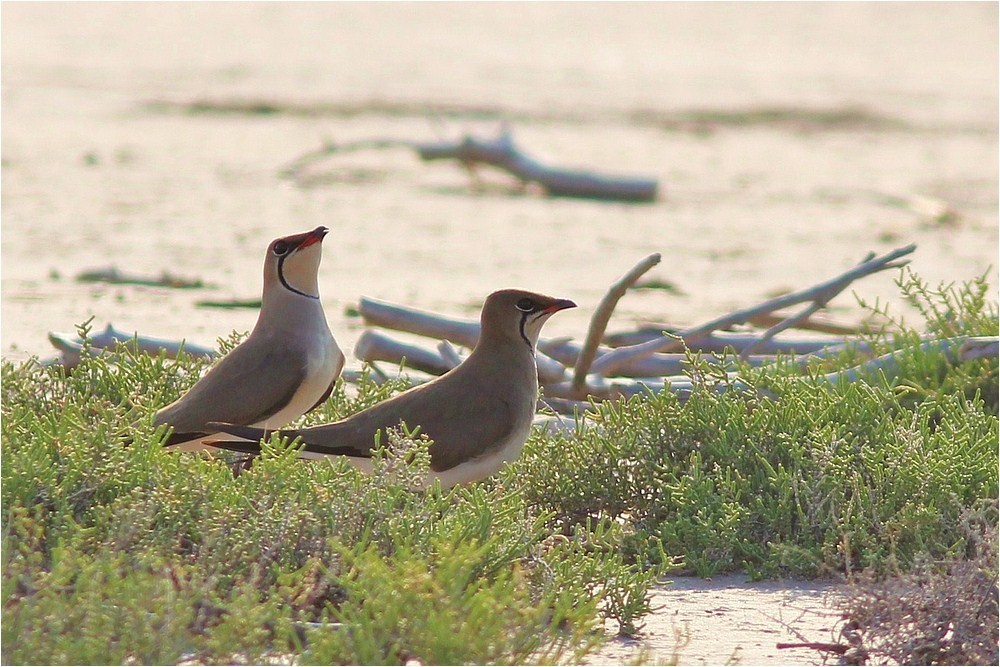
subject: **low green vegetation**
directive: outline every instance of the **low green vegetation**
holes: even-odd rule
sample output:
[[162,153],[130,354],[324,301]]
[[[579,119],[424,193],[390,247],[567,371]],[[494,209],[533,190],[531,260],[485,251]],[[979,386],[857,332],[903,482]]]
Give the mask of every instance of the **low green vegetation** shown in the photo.
[[[877,576],[909,571],[930,560],[962,557],[969,549],[970,521],[995,535],[998,488],[997,360],[988,358],[951,366],[940,353],[915,349],[918,336],[997,335],[998,319],[984,279],[933,291],[910,275],[900,280],[904,294],[922,309],[926,323],[871,342],[883,350],[907,348],[894,379],[875,373],[856,383],[824,383],[822,374],[857,362],[850,353],[796,376],[781,368],[740,370],[749,390],[716,391],[709,380],[724,377],[721,364],[692,357],[692,376],[707,379],[683,405],[669,393],[594,406],[581,426],[563,432],[535,431],[518,461],[490,480],[451,491],[410,491],[427,464],[426,442],[394,434],[372,477],[339,462],[302,463],[291,448],[275,442],[252,467],[235,477],[226,461],[169,453],[159,446],[166,433],[151,427],[151,414],[192,385],[206,362],[120,353],[85,359],[68,377],[60,368],[2,364],[3,662],[51,664],[299,661],[303,663],[522,663],[577,661],[602,640],[605,618],[627,634],[641,628],[651,584],[672,573],[742,571],[758,577],[865,571]],[[313,424],[349,414],[405,388],[401,380],[379,385],[370,377],[354,387],[339,386],[329,401],[302,421]],[[225,352],[239,339],[221,342]]]

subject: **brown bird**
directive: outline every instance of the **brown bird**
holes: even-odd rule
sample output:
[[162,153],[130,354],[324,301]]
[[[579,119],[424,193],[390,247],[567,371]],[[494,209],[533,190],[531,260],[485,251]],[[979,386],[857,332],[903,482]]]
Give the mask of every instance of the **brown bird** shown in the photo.
[[210,428],[209,422],[223,422],[272,428],[280,427],[310,411],[328,398],[346,360],[331,333],[319,299],[318,270],[322,254],[322,242],[329,229],[321,226],[309,232],[275,239],[268,247],[264,263],[262,303],[257,322],[249,337],[212,367],[185,395],[157,412],[154,418],[154,425],[168,424],[175,430],[164,444],[179,451],[212,451],[205,441],[223,436]]
[[[529,434],[535,413],[538,390],[535,348],[543,323],[554,313],[577,305],[572,302],[512,288],[491,293],[482,308],[480,338],[466,361],[445,374],[340,421],[308,428],[277,431],[284,438],[301,438],[301,457],[313,459],[344,455],[362,470],[371,471],[371,458],[377,435],[402,424],[431,438],[428,486],[437,478],[444,488],[475,481],[497,472],[504,463],[518,457]],[[271,434],[263,429],[216,423],[211,427],[248,440],[212,442],[215,447],[250,453],[260,453],[262,440]]]

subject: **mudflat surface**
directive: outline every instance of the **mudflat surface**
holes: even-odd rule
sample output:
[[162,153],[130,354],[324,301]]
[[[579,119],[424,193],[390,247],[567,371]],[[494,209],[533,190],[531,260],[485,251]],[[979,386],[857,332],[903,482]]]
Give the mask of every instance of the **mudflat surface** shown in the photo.
[[[254,324],[255,311],[198,308],[195,301],[257,298],[263,252],[271,238],[324,224],[331,228],[321,272],[322,299],[335,334],[349,351],[361,324],[344,313],[363,294],[462,315],[474,315],[486,294],[500,287],[520,286],[571,298],[582,306],[552,319],[545,334],[583,337],[587,320],[608,285],[647,253],[662,252],[664,261],[648,275],[678,289],[637,291],[623,299],[611,328],[626,329],[639,319],[686,325],[831,277],[872,252],[918,243],[911,266],[932,283],[966,279],[995,267],[997,250],[997,9],[991,4],[690,5],[669,3],[565,5],[443,4],[4,4],[2,8],[2,354],[10,360],[49,354],[47,331],[66,331],[90,317],[123,329],[206,344]],[[407,149],[359,151],[315,164],[305,185],[279,179],[280,168],[328,140],[459,138],[464,133],[493,136],[506,120],[525,151],[551,164],[659,178],[661,198],[653,205],[603,203],[512,193],[510,177],[485,169],[479,192],[457,164],[423,164]],[[201,279],[209,288],[191,290],[78,283],[80,271],[111,266],[133,274]],[[859,282],[853,290],[905,311],[889,273]],[[861,313],[849,293],[830,306],[847,320]],[[957,217],[942,222],[925,200],[946,205]]]
[[822,581],[776,581],[752,582],[742,575],[724,575],[706,579],[691,577],[677,577],[651,591],[651,601],[654,614],[648,617],[640,635],[636,639],[616,638],[587,660],[589,664],[633,664],[637,661],[650,664],[714,665],[731,664],[784,665],[795,664],[810,665],[823,663],[824,654],[808,648],[776,648],[779,643],[791,644],[810,642],[842,643],[837,638],[842,624],[835,607],[838,593],[835,583]]
[[[998,240],[998,6],[988,3],[570,4],[196,3],[164,4],[15,3],[2,7],[2,220],[0,354],[14,361],[53,353],[45,337],[93,317],[94,324],[204,344],[253,326],[256,311],[198,308],[197,301],[259,297],[262,257],[271,238],[329,225],[320,279],[323,304],[340,346],[350,352],[362,326],[348,311],[364,295],[472,317],[488,292],[515,285],[574,299],[580,305],[548,323],[545,335],[583,338],[589,317],[608,285],[648,253],[662,252],[663,262],[646,276],[676,289],[633,291],[620,302],[610,329],[623,330],[642,320],[690,325],[841,273],[866,254],[917,243],[911,267],[933,285],[988,274],[995,287]],[[784,619],[818,642],[830,639],[822,585],[790,582],[749,586],[739,577],[677,583],[654,592],[661,610],[648,621],[644,636],[659,661],[677,655],[684,664],[819,662],[817,655],[776,651]],[[560,199],[515,190],[510,177],[483,169],[479,188],[457,164],[423,164],[407,149],[365,150],[315,163],[301,183],[279,178],[281,167],[327,141],[459,139],[465,133],[491,137],[507,121],[524,151],[553,165],[658,178],[661,198],[647,206]],[[78,283],[80,271],[109,267],[146,276],[172,275],[204,281],[199,290]],[[852,291],[911,316],[888,272],[857,282]],[[864,313],[846,293],[830,304],[835,318],[852,321]],[[609,661],[626,660],[637,647],[622,644],[601,655]]]

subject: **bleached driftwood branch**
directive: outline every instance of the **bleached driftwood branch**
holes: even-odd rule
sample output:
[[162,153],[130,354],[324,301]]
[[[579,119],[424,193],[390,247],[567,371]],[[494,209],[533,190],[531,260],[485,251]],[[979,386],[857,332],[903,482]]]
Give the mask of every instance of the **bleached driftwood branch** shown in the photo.
[[368,329],[363,332],[355,345],[354,354],[356,358],[369,362],[384,361],[399,365],[405,361],[405,365],[419,371],[439,376],[454,367],[437,352],[422,347],[401,342],[375,330]]
[[661,257],[658,252],[646,257],[612,285],[595,310],[582,348],[578,353],[571,386],[576,398],[583,399],[586,395],[585,390],[586,378],[610,319],[617,304],[631,286],[647,271],[660,262]]
[[431,338],[447,340],[451,342],[470,349],[474,347],[479,340],[480,324],[477,320],[448,317],[414,308],[362,296],[359,301],[358,312],[367,325],[402,331]]
[[[405,365],[419,371],[440,375],[454,367],[457,354],[453,349],[449,352],[431,350],[396,340],[380,332],[368,329],[359,338],[354,351],[355,357],[362,361],[381,361]],[[565,366],[544,354],[536,351],[536,362],[540,382],[544,384],[562,381],[567,373]]]
[[[89,353],[98,354],[105,350],[112,350],[121,345],[135,344],[138,351],[151,355],[157,355],[162,351],[169,358],[176,358],[181,350],[190,355],[212,358],[216,355],[215,350],[192,343],[139,335],[137,332],[131,334],[116,330],[110,322],[103,331],[89,337]],[[78,365],[85,349],[83,339],[73,334],[50,332],[48,338],[51,344],[60,352],[60,356],[48,363],[58,363],[69,370]]]
[[[684,340],[687,348],[696,353],[721,353],[729,349],[740,352],[748,346],[757,342],[759,337],[759,333],[747,332],[715,331],[705,335]],[[765,342],[758,347],[757,353],[770,355],[781,354],[805,354],[817,352],[833,345],[843,344],[845,337],[805,337],[783,336]],[[605,341],[610,347],[619,348],[654,340],[662,341],[666,332],[676,336],[683,332],[665,326],[644,326],[634,331],[610,334],[605,337]]]
[[647,178],[613,177],[586,171],[564,169],[545,165],[520,151],[514,143],[512,134],[505,129],[496,140],[483,140],[467,135],[459,142],[443,142],[419,145],[417,149],[421,159],[427,161],[443,159],[455,159],[468,167],[478,164],[486,164],[507,171],[524,183],[534,182],[540,185],[549,196],[642,202],[655,201],[657,193],[657,180]]
[[[998,358],[1000,354],[1000,337],[960,337],[951,339],[939,339],[923,341],[920,345],[920,349],[925,352],[936,351],[944,355],[950,364],[959,364],[983,358]],[[821,377],[828,383],[853,382],[864,376],[879,372],[890,378],[898,373],[898,360],[907,350],[896,350],[854,367],[830,373]]]
[[498,168],[515,176],[522,184],[537,183],[550,196],[638,202],[650,202],[656,200],[658,184],[655,179],[635,177],[614,177],[581,170],[572,170],[545,165],[521,151],[515,144],[510,129],[504,128],[496,139],[486,140],[467,135],[457,142],[449,141],[424,143],[412,141],[385,139],[364,140],[344,143],[327,142],[321,148],[299,156],[281,171],[282,176],[298,179],[306,167],[331,155],[367,149],[378,149],[404,147],[414,150],[422,160],[429,161],[449,159],[458,161],[471,172],[476,165],[483,164]]
[[[610,399],[648,393],[657,393],[668,389],[676,393],[683,401],[693,390],[694,384],[688,376],[673,377],[625,378],[610,381],[588,381],[588,387],[597,392],[594,397]],[[961,337],[952,339],[938,339],[923,341],[919,348],[925,352],[938,352],[945,355],[947,362],[954,365],[984,358],[1000,358],[1000,337]],[[853,367],[818,376],[821,381],[832,384],[843,382],[854,382],[861,378],[880,372],[888,379],[895,378],[899,371],[898,360],[909,351],[901,348]],[[729,384],[715,384],[716,390],[727,390],[731,388],[746,388],[735,373],[728,373]],[[561,385],[552,389],[558,395],[565,391]]]
[[[898,262],[894,260],[913,252],[917,246],[912,244],[878,257],[870,253],[861,263],[841,275],[807,289],[771,299],[752,307],[743,309],[681,332],[675,337],[649,341],[632,346],[619,348],[595,361],[591,371],[604,375],[611,375],[627,361],[645,357],[656,352],[665,352],[679,349],[686,341],[695,339],[717,330],[744,323],[751,317],[766,312],[770,312],[796,304],[806,302],[826,304],[856,279],[883,270],[904,266],[908,261]],[[780,325],[775,326],[775,334]]]
[[[812,345],[795,347],[794,341],[789,343],[782,340],[774,341],[762,353],[742,358],[744,362],[752,366],[758,366],[774,362],[777,354],[796,354],[799,362],[804,364],[810,359],[835,356],[849,347],[854,351],[864,354],[868,351],[868,344],[860,341],[844,342],[843,338],[837,340],[810,341]],[[655,353],[645,358],[630,360],[616,371],[615,376],[636,377],[673,375],[682,373],[689,356],[683,353]],[[539,341],[538,348],[552,358],[568,366],[574,365],[581,349],[580,343],[564,339]],[[744,334],[733,343],[713,339],[711,346],[693,348],[691,353],[722,355],[728,349],[738,352],[752,341],[752,334]],[[597,357],[611,352],[613,348],[600,345],[597,349]]]

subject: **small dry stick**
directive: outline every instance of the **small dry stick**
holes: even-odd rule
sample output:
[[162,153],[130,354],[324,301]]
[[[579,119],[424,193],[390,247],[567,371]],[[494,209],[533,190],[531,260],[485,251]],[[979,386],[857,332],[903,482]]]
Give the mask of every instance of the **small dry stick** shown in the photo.
[[807,301],[826,303],[858,278],[887,269],[904,266],[908,261],[899,262],[893,261],[914,251],[917,245],[911,244],[880,257],[867,256],[865,260],[850,270],[833,279],[806,289],[769,300],[755,306],[734,312],[698,326],[680,332],[677,337],[656,339],[632,346],[618,348],[598,359],[593,365],[592,372],[610,376],[630,360],[646,357],[657,352],[674,351],[682,346],[683,341],[698,338],[718,329],[742,323],[763,312],[769,312]]
[[576,362],[572,384],[572,391],[581,398],[586,386],[586,377],[595,357],[611,316],[618,302],[632,285],[645,273],[660,262],[661,256],[658,252],[646,257],[612,285],[597,307],[592,316],[585,341]]
[[833,653],[842,655],[848,651],[851,647],[847,645],[833,643],[819,642],[810,642],[788,643],[780,642],[775,644],[777,649],[800,649],[802,648]]

